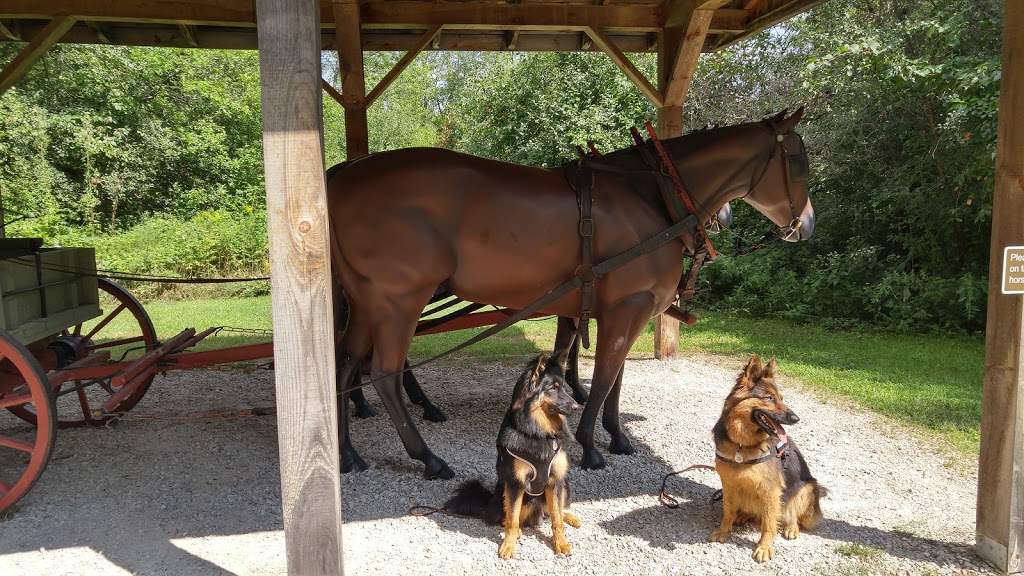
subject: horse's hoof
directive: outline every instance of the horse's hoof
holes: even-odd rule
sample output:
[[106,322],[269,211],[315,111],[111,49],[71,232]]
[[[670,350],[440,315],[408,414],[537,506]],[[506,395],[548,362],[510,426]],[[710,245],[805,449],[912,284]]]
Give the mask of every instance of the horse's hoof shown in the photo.
[[623,434],[623,435],[612,436],[609,446],[609,452],[614,454],[623,455],[631,455],[636,452],[627,436]]
[[378,413],[367,403],[360,404],[356,404],[354,407],[353,416],[356,418],[363,419],[372,418],[378,416]]
[[603,469],[606,465],[604,457],[596,450],[586,450],[585,448],[582,463],[582,468],[585,470],[596,470]]
[[341,459],[341,468],[343,473],[358,472],[362,472],[370,469],[363,459],[356,453],[354,449],[348,449],[346,450],[342,450]]
[[424,475],[428,480],[437,479],[447,480],[455,478],[455,474],[443,460],[433,455],[432,455],[425,461],[425,466]]
[[444,422],[448,420],[447,415],[437,405],[432,402],[428,402],[424,407],[423,419],[432,422]]

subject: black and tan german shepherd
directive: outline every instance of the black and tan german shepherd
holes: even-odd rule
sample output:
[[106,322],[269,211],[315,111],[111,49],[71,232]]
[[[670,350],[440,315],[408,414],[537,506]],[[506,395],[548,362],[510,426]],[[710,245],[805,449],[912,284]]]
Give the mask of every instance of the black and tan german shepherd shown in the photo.
[[725,542],[729,539],[733,525],[756,519],[760,521],[761,536],[752,556],[758,562],[764,562],[774,557],[773,543],[781,522],[783,538],[795,540],[801,529],[812,530],[822,518],[819,499],[827,493],[809,472],[805,459],[781,426],[799,422],[797,415],[784,404],[782,393],[775,381],[776,363],[772,358],[765,367],[755,354],[748,362],[725,401],[720,418],[712,430],[716,449],[716,469],[721,479],[723,492],[723,517],[720,527],[707,538],[713,542]]
[[571,549],[565,537],[564,523],[579,528],[579,519],[564,510],[568,506],[569,486],[567,478],[568,460],[562,443],[571,438],[566,426],[566,416],[580,408],[573,398],[564,378],[568,349],[551,357],[541,355],[529,363],[514,388],[511,405],[506,412],[497,438],[496,485],[493,493],[478,480],[471,480],[460,486],[453,497],[444,504],[444,509],[457,514],[482,518],[487,524],[504,526],[504,538],[499,548],[499,556],[504,559],[513,558],[522,526],[537,527],[545,511],[551,519],[553,548],[556,554],[571,555]]

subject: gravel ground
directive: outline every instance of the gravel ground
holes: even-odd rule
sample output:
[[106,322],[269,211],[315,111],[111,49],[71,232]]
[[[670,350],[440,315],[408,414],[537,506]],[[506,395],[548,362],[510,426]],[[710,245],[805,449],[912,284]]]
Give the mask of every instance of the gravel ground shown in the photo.
[[[656,498],[663,475],[695,463],[713,463],[710,430],[741,363],[709,356],[669,361],[632,360],[627,363],[621,414],[638,453],[630,457],[609,455],[605,471],[570,470],[574,510],[584,526],[566,529],[573,556],[555,557],[549,545],[550,527],[525,531],[512,561],[497,558],[500,530],[477,521],[443,516],[413,517],[406,513],[414,504],[441,505],[457,483],[422,480],[420,464],[407,458],[386,416],[354,422],[353,441],[372,470],[343,478],[344,555],[347,574],[823,574],[988,574],[985,564],[973,554],[976,481],[974,465],[933,450],[926,440],[875,414],[852,408],[839,400],[819,398],[781,377],[787,402],[803,420],[788,430],[799,443],[813,473],[831,492],[822,503],[825,519],[819,528],[790,542],[778,537],[776,558],[761,566],[750,557],[759,533],[754,526],[739,528],[726,545],[705,542],[721,516],[721,506],[709,500],[720,484],[714,472],[695,470],[669,480],[669,491],[681,501],[678,510],[661,507]],[[38,574],[268,575],[285,573],[275,419],[271,417],[212,418],[203,411],[230,411],[274,404],[273,372],[237,369],[232,371],[190,371],[162,377],[127,420],[103,429],[59,431],[55,455],[36,487],[0,524],[0,574],[7,576]],[[524,357],[512,361],[469,366],[442,362],[420,371],[421,382],[452,419],[448,423],[418,425],[430,445],[457,472],[457,481],[477,476],[493,483],[494,438]],[[0,429],[20,424],[12,416],[0,414]],[[569,457],[577,464],[582,451],[572,443]],[[609,441],[600,429],[599,445]]]

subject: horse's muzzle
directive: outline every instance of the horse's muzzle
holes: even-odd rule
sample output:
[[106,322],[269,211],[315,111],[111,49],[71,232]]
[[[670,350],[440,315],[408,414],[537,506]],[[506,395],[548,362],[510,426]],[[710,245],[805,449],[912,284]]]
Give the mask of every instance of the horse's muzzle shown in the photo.
[[815,225],[815,213],[813,207],[809,198],[808,198],[805,206],[801,214],[798,219],[800,223],[800,227],[792,234],[784,238],[786,241],[793,242],[809,239],[813,233]]

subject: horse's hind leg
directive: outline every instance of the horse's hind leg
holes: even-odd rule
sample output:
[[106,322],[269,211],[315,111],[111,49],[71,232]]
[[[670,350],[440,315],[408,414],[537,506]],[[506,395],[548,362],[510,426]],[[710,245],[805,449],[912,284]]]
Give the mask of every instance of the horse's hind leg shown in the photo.
[[[376,380],[374,386],[382,399],[392,421],[400,436],[409,456],[424,463],[426,478],[452,479],[454,474],[444,461],[432,453],[416,428],[401,396],[402,368],[406,363],[406,356],[422,306],[404,310],[399,302],[377,310],[378,323],[374,326],[372,334],[374,348],[371,377]],[[423,298],[404,298],[405,302],[426,302],[430,294]]]
[[609,451],[614,454],[627,455],[632,455],[635,451],[628,437],[622,430],[619,411],[619,402],[624,371],[624,367],[619,370],[614,384],[604,403],[602,422],[603,427],[611,436]]
[[557,326],[554,350],[562,350],[569,346],[569,352],[565,376],[566,383],[572,388],[574,400],[581,405],[585,405],[588,400],[588,391],[580,384],[578,362],[580,339],[577,333],[576,319],[559,316]]
[[371,406],[361,388],[352,390],[349,394],[349,396],[353,404],[353,415],[357,418],[364,419],[377,416],[377,412]]
[[427,397],[414,374],[409,368],[409,363],[407,359],[404,364],[404,370],[402,383],[410,401],[424,409],[423,419],[433,422],[445,422],[448,418],[441,408]]

